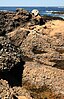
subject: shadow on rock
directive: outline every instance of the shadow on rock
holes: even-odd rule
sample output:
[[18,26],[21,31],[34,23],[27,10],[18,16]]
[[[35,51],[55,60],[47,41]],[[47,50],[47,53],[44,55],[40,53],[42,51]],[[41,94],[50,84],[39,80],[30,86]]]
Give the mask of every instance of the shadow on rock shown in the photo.
[[16,86],[22,86],[22,76],[24,67],[22,66],[26,63],[23,61],[19,62],[16,64],[17,65],[13,67],[10,71],[6,70],[5,70],[2,72],[0,72],[0,78],[8,81],[8,82],[11,87]]

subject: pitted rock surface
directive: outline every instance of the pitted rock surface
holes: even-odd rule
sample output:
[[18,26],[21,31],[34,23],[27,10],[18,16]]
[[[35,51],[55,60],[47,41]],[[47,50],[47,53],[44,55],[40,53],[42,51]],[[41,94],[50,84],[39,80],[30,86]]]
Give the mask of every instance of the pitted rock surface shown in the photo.
[[0,82],[0,98],[2,99],[6,98],[10,98],[11,94],[9,88],[10,88],[8,82],[5,80],[1,79]]
[[[22,95],[22,97],[30,99],[39,99],[43,98],[46,99],[47,97],[42,96],[41,92],[43,92],[43,88],[45,89],[47,88],[51,90],[54,93],[60,95],[58,94],[64,95],[64,21],[58,20],[54,20],[50,21],[45,19],[41,16],[39,15],[35,16],[23,9],[17,9],[16,12],[6,12],[0,11],[0,75],[0,97],[2,97],[2,99],[8,98],[13,99],[17,98],[20,99]],[[10,72],[10,77],[12,78],[9,78],[12,83],[16,81],[16,82],[20,81],[18,79],[14,79],[16,75],[13,76],[14,73],[17,73],[17,76],[22,78],[20,80],[21,84],[18,86],[14,86],[12,89],[11,86],[7,79],[5,78],[9,77],[7,76],[6,75]],[[3,73],[4,74],[7,77],[3,77]],[[49,99],[57,99],[53,97]],[[64,98],[60,98],[56,97],[59,99],[64,99]],[[17,66],[17,68],[13,68],[16,66]],[[20,70],[21,71],[21,75],[20,72]],[[15,85],[15,84],[16,83],[12,84]],[[12,70],[12,75],[11,73]],[[18,69],[18,73],[17,71]],[[21,67],[21,70],[20,69]],[[25,88],[27,89],[24,89]]]
[[14,65],[18,63],[19,61],[20,63],[20,57],[19,59],[18,55],[20,52],[10,41],[10,40],[5,37],[0,37],[0,47],[1,45],[0,52],[0,70],[3,70],[1,71],[8,69],[6,70],[10,70],[13,66],[14,68]]
[[44,86],[44,89],[46,85],[47,87],[47,88],[51,89],[53,93],[54,91],[57,95],[58,94],[60,93],[64,95],[64,83],[63,85],[64,81],[64,70],[55,68],[54,67],[52,68],[53,67],[43,65],[36,62],[26,62],[25,67],[24,65],[25,68],[23,74],[23,85],[26,87],[28,87],[29,84],[29,89],[35,88],[36,89],[43,88]]
[[[41,32],[33,31],[32,32],[28,34],[28,36],[23,42],[21,45],[20,50],[21,48],[24,58],[24,60],[25,58],[27,62],[27,58],[28,59],[32,60],[31,59],[34,61],[40,62],[40,63],[45,65],[52,66],[59,65],[59,63],[61,66],[62,62],[64,65],[64,59],[63,54],[64,56],[63,52],[64,53],[63,51],[64,39],[60,39],[62,38],[60,37],[64,38],[63,37],[63,35],[61,35],[61,37],[59,36],[59,38],[55,37],[57,36],[51,37],[48,35],[43,35],[39,33]],[[58,62],[60,61],[60,63]]]
[[13,31],[9,33],[8,32],[8,37],[11,41],[13,45],[14,43],[14,45],[19,47],[22,43],[25,38],[26,40],[26,38],[30,32],[30,31],[31,30],[22,28],[18,28]]
[[8,33],[13,31],[14,30],[18,27],[25,27],[26,26],[27,28],[27,24],[30,24],[30,27],[32,25],[33,26],[39,24],[39,25],[42,24],[40,25],[44,24],[45,24],[45,23],[44,19],[40,16],[38,17],[37,15],[37,17],[33,15],[32,17],[32,14],[27,11],[23,9],[17,9],[16,12],[7,11],[9,12],[6,11],[4,12],[5,11],[0,11],[0,36],[3,36]]
[[10,88],[10,87],[7,81],[2,79],[0,81],[0,98],[3,99],[17,99],[15,98],[20,99],[20,95],[22,98],[23,96],[27,98],[28,99],[32,99],[30,95],[30,92],[26,89],[22,87],[16,87]]

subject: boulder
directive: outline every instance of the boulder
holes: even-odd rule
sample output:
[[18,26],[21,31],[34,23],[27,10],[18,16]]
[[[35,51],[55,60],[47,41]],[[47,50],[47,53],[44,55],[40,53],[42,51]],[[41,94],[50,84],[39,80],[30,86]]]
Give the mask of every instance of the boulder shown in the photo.
[[[26,61],[37,61],[39,63],[44,64],[48,66],[55,66],[59,65],[58,69],[60,67],[63,62],[64,58],[62,53],[61,55],[61,52],[57,50],[60,50],[61,49],[62,51],[63,47],[63,45],[61,48],[61,45],[58,46],[58,49],[56,43],[52,43],[54,42],[58,42],[54,40],[58,40],[50,37],[50,36],[39,34],[39,32],[35,31],[31,31],[28,35],[27,37],[22,43],[20,47],[23,57],[22,58]],[[61,43],[61,42],[60,40],[59,44],[62,44],[63,44],[63,42]],[[58,64],[59,62],[60,60],[60,64]]]
[[13,92],[13,99],[15,99],[15,97],[18,99],[32,99],[31,95],[30,94],[30,90],[29,92],[26,88],[22,87],[14,87],[12,88]]
[[26,26],[26,24],[31,18],[31,14],[27,11],[23,9],[21,10],[20,10],[17,12],[16,12],[15,16],[10,20],[12,21],[9,21],[8,25],[6,27],[6,31],[9,32],[13,31],[15,29],[20,26],[22,27]]
[[5,35],[7,31],[6,32],[6,28],[8,24],[15,15],[15,12],[9,12],[5,11],[7,12],[1,11],[0,12],[0,36],[4,36]]
[[35,16],[37,16],[39,13],[40,12],[36,9],[33,9],[31,13]]
[[31,30],[22,28],[18,28],[13,31],[9,33],[7,34],[9,35],[7,35],[9,39],[10,39],[12,44],[14,44],[14,45],[19,47],[22,43],[25,38],[26,40],[26,38],[30,32],[30,31]]
[[[10,88],[8,82],[5,80],[1,79],[0,82],[0,98],[3,99],[7,98],[11,98],[11,94],[9,88]],[[11,91],[12,91],[12,90],[11,89]]]
[[29,22],[31,25],[35,25],[40,24],[38,25],[43,25],[45,22],[41,16],[37,16],[37,19],[36,16],[33,15],[27,11],[23,9],[17,9],[16,12],[9,12],[11,11],[8,12],[0,11],[0,36],[3,36],[8,33],[13,31],[14,30],[18,27],[26,27]]
[[49,89],[54,93],[59,94],[63,94],[64,96],[64,83],[63,85],[64,81],[64,70],[55,68],[56,67],[51,68],[53,67],[48,66],[35,62],[26,62],[25,66],[24,64],[23,78],[23,86],[24,86],[29,89],[35,89],[35,90],[39,89],[37,90],[42,89],[42,90],[47,89],[45,90]]
[[45,23],[44,19],[39,15],[37,16],[32,15],[32,18],[30,20],[31,24],[34,25],[44,25]]
[[0,12],[0,36],[3,36],[7,33],[12,31],[18,27],[21,26],[22,27],[27,24],[25,23],[28,22],[31,18],[32,15],[27,11],[23,9],[21,10],[19,10],[15,12],[12,12],[8,11],[10,12],[5,11],[7,12],[1,11]]

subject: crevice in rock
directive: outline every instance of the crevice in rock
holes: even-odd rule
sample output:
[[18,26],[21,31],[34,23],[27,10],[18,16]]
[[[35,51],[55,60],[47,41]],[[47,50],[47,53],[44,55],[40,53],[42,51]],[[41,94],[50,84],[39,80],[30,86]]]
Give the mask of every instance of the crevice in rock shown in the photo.
[[22,76],[24,68],[24,66],[25,62],[21,60],[21,62],[19,62],[9,71],[10,70],[5,70],[1,72],[0,73],[0,79],[2,79],[7,80],[9,84],[11,87],[16,86],[22,86]]
[[45,23],[46,22],[42,19],[44,18],[40,18],[40,25],[44,25]]
[[0,50],[3,48],[2,44],[0,44]]
[[60,53],[61,54],[63,54],[64,52],[64,46],[63,46],[56,48],[56,51]]
[[13,99],[19,99],[14,95],[13,95]]
[[32,50],[33,53],[35,54],[39,54],[48,53],[46,51],[42,51],[37,48],[37,46],[34,46]]
[[56,67],[56,68],[64,70],[64,60],[59,60],[55,62],[56,64],[52,67]]

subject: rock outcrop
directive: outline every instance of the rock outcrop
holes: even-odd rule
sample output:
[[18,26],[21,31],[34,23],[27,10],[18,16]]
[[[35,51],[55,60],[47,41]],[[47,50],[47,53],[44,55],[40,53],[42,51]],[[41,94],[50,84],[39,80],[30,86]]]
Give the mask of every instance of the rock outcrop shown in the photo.
[[[61,28],[60,29],[60,30],[59,29],[58,31],[56,27],[56,31],[55,29],[52,28],[53,25],[50,26],[52,27],[48,26],[48,27],[45,25],[47,27],[45,30],[42,26],[40,30],[42,31],[40,32],[41,31],[36,31],[36,29],[33,31],[32,31],[29,33],[27,38],[25,39],[21,45],[20,49],[22,50],[23,56],[25,56],[24,59],[26,58],[28,58],[25,60],[28,61],[26,60],[28,59],[39,62],[42,64],[49,66],[55,66],[56,64],[56,66],[60,64],[61,67],[62,62],[63,64],[64,57],[63,56],[64,54],[63,49],[64,51],[63,46],[64,44],[63,31],[62,31],[61,30]],[[57,32],[61,31],[61,34]],[[59,27],[62,27],[60,26],[58,26]],[[59,62],[60,60],[60,63]]]
[[64,70],[61,69],[61,70],[54,67],[53,68],[49,66],[44,65],[36,62],[26,62],[25,67],[24,65],[25,68],[23,74],[23,85],[25,85],[25,87],[28,87],[29,84],[29,89],[34,89],[32,88],[36,89],[43,88],[47,87],[48,88],[52,91],[58,94],[59,93],[64,94],[64,83],[63,85],[64,81]]
[[0,11],[0,36],[2,36],[6,34],[7,33],[11,32],[15,29],[20,26],[23,27],[27,26],[28,23],[32,25],[39,24],[44,24],[45,23],[42,18],[43,17],[41,17],[37,19],[36,16],[33,15],[32,17],[32,14],[27,11],[23,9],[17,9],[16,12],[6,12]]
[[23,9],[17,9],[16,12],[0,12],[0,53],[0,98],[3,99],[7,98],[14,99],[48,99],[64,99],[64,21],[60,20],[52,20],[45,19],[41,16],[37,14],[36,16]]
[[53,90],[55,92],[62,93],[63,95],[64,89],[63,90],[64,83],[63,85],[64,81],[63,83],[64,79],[63,81],[64,75],[63,77],[64,73],[63,74],[64,70],[64,33],[63,24],[64,22],[62,21],[51,21],[45,24],[45,25],[41,27],[42,26],[38,27],[41,29],[38,31],[37,32],[36,26],[35,31],[31,31],[28,35],[28,36],[22,43],[20,47],[20,48],[22,51],[23,57],[24,55],[23,60],[24,60],[28,63],[25,64],[23,75],[23,85],[27,86],[30,85],[30,88],[33,88],[33,86],[37,88],[38,90],[38,88],[42,88],[42,86],[46,86]]

